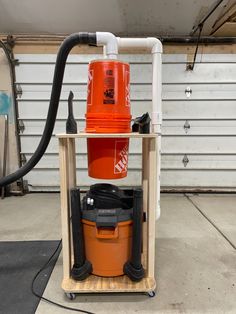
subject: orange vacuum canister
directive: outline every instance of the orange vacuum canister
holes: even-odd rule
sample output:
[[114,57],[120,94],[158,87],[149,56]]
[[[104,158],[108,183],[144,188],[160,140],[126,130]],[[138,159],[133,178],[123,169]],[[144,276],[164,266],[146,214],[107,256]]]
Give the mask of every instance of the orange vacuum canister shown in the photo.
[[[95,60],[90,63],[88,73],[88,88],[87,103],[86,124],[86,132],[93,133],[127,133],[131,132],[130,124],[131,120],[130,107],[130,69],[129,64],[116,60]],[[92,138],[87,140],[88,160],[88,173],[90,177],[101,179],[119,179],[127,176],[128,158],[129,138]]]
[[[119,276],[124,274],[123,268],[125,263],[130,259],[132,239],[132,220],[128,220],[119,222],[116,226],[111,228],[103,227],[98,227],[96,222],[85,219],[82,219],[83,225],[85,245],[85,250],[86,258],[91,262],[93,269],[92,273],[99,276],[108,277]],[[105,209],[103,210],[98,210],[100,216],[102,211],[106,215],[105,211],[109,211]],[[114,210],[108,210],[111,211],[116,211]]]
[[126,192],[113,185],[104,183],[92,185],[83,200],[82,221],[83,225],[85,249],[85,254],[86,258],[92,265],[93,270],[92,273],[99,276],[109,277],[123,275],[124,271],[123,269],[126,262],[130,260],[132,249],[133,215],[133,192]]

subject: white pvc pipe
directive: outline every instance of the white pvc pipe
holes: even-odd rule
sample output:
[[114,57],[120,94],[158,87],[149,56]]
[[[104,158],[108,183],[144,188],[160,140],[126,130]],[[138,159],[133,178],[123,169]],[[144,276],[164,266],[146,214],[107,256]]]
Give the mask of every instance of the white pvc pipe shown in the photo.
[[154,53],[162,53],[162,43],[158,39],[153,37],[141,38],[121,38],[117,37],[118,44],[119,48],[119,50],[123,48],[143,48],[148,50],[149,52]]
[[156,53],[156,52],[151,55],[153,55],[153,59],[152,63],[153,67],[152,93],[152,124],[153,132],[158,134],[156,148],[157,146],[157,202],[156,215],[156,219],[159,219],[161,210],[160,207],[160,184],[161,162],[161,136],[162,114],[162,62],[161,53]]
[[151,130],[155,133],[160,133],[161,131],[162,117],[162,62],[161,53],[156,53],[156,52],[152,54],[152,106],[152,124],[153,130]]
[[106,48],[103,48],[107,57],[110,59],[117,59],[118,49],[117,38],[112,33],[106,32],[96,32],[97,44],[97,46],[102,46]]
[[106,59],[107,59],[106,46],[104,44],[103,49],[103,58]]
[[162,52],[162,43],[156,38],[148,37],[150,38],[119,38],[118,36],[117,40],[119,48],[144,48],[152,53],[152,111],[151,115],[152,121],[152,132],[156,133],[158,134],[157,141],[157,176],[156,191],[157,195],[156,210],[156,219],[160,218],[160,184],[161,146],[161,135],[162,113],[162,60],[161,56]]

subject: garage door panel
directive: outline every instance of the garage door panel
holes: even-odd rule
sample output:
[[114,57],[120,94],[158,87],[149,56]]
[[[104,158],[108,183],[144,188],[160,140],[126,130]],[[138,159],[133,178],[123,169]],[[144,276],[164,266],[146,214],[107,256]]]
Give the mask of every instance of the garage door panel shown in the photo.
[[[234,83],[234,79],[236,76],[236,64],[232,63],[197,63],[195,66],[194,71],[186,71],[186,64],[163,64],[163,83],[180,83],[190,84],[193,83],[219,83],[223,82]],[[16,67],[16,73],[18,80],[24,83],[51,83],[53,78],[54,64],[29,64],[23,63],[20,67]],[[87,83],[87,73],[88,69],[87,64],[68,64],[65,69],[64,80],[70,83]],[[152,68],[151,64],[131,64],[131,83],[151,83],[151,78]]]
[[[54,54],[16,54],[16,57],[20,59],[21,60],[21,64],[25,63],[27,64],[31,63],[32,64],[54,64],[55,66],[56,59],[56,55]],[[81,64],[85,63],[86,64],[93,60],[99,59],[103,59],[103,54],[70,54],[67,59],[67,64]],[[140,64],[141,63],[150,63],[152,60],[152,56],[149,54],[137,54],[133,55],[127,54],[122,54],[122,57],[120,58],[123,62],[136,63]],[[177,62],[175,61],[184,62],[186,59],[186,55],[182,54],[176,56],[170,55],[166,55],[163,59],[168,62],[168,61]]]
[[[29,64],[23,63],[20,68],[16,68],[16,73],[18,80],[25,84],[28,83],[35,83],[52,83],[53,78],[53,74],[55,66],[54,64]],[[88,64],[72,64],[68,63],[65,69],[64,80],[68,83],[87,83]],[[152,68],[151,64],[147,64],[143,63],[142,66],[139,64],[134,64],[130,65],[131,73],[130,71],[131,82],[136,83],[151,83],[152,73]]]
[[[231,99],[235,100],[236,96],[236,84],[232,84],[228,85],[224,84],[207,84],[201,83],[194,84],[189,83],[185,84],[181,84],[177,85],[173,84],[169,84],[163,85],[163,100],[187,100],[190,102],[194,100],[211,100],[209,101],[216,100],[231,100]],[[187,92],[190,91],[190,93]]]
[[[214,154],[209,155],[201,154],[197,155],[189,154],[183,154],[169,155],[163,154],[162,159],[161,168],[164,170],[181,170],[185,171],[192,170],[235,170],[236,160],[236,154],[232,155],[212,155]],[[187,162],[185,162],[187,157]]]
[[[176,82],[171,84],[163,84],[162,97],[164,101],[169,100],[181,100],[190,102],[193,100],[236,100],[236,84],[207,84],[203,83],[191,84],[190,83],[182,84]],[[22,83],[21,81],[22,94],[18,100],[45,100],[49,101],[52,87],[51,83],[44,84],[36,83]],[[67,100],[70,90],[73,90],[75,100],[86,100],[87,94],[87,82],[81,83],[78,82],[70,83],[64,80],[60,100]],[[152,88],[151,83],[140,82],[142,83],[131,83],[131,100],[151,100],[151,94]],[[190,89],[191,93],[189,95],[186,91]]]
[[[236,155],[193,155],[191,154],[187,155],[188,161],[186,165],[184,162],[184,154],[170,155],[162,154],[162,170],[181,170],[185,171],[190,170],[218,170],[216,169],[225,170],[235,170],[236,159]],[[53,169],[59,169],[59,158],[57,153],[51,154],[46,153],[45,155],[35,167],[35,169],[40,169],[44,170]],[[129,169],[140,171],[142,162],[141,159],[141,154],[135,154],[129,153]],[[76,153],[76,165],[77,169],[87,170],[87,153],[81,154]],[[28,160],[31,158],[32,154],[25,154],[26,160]]]
[[[236,187],[236,171],[228,170],[229,171],[219,170],[211,170],[213,171],[199,170],[200,171],[194,170],[185,171],[177,170],[163,170],[161,173],[161,177],[162,187],[174,188],[176,187],[183,188],[187,188],[194,187],[195,189],[208,188],[214,189],[215,188],[222,188],[222,189],[226,188],[235,189]],[[223,179],[227,177],[227,180]],[[173,182],[173,185],[170,183]]]
[[167,136],[176,135],[188,136],[194,135],[194,136],[198,135],[200,136],[215,135],[215,136],[219,135],[236,136],[236,120],[232,121],[233,120],[193,120],[190,119],[186,120],[163,120],[162,131],[163,135],[169,135]]
[[[235,54],[216,54],[210,53],[212,54],[200,54],[196,56],[196,63],[235,63]],[[21,63],[51,63],[55,64],[56,60],[56,54],[15,54],[16,58],[20,59]],[[101,54],[69,54],[67,61],[69,63],[87,63],[93,60],[102,58],[104,56]],[[125,62],[135,63],[150,62],[152,61],[152,56],[149,54],[138,54],[132,55],[123,53],[120,55],[120,59]],[[164,54],[162,57],[163,63],[183,63],[185,64],[188,60],[186,54]]]
[[[16,75],[18,80],[23,83],[44,83],[42,84],[48,83],[52,83],[53,79],[53,75],[55,66],[54,64],[33,64],[23,63],[20,67],[16,67]],[[70,82],[83,83],[87,82],[87,76],[88,68],[87,64],[82,64],[78,65],[74,64],[67,64],[65,69],[64,78],[65,81]]]
[[[53,169],[46,171],[38,169],[33,169],[27,176],[27,180],[31,183],[30,190],[37,190],[41,191],[46,190],[52,190],[59,189],[59,172],[57,169]],[[141,185],[141,173],[135,170],[134,171],[130,170],[126,178],[122,179],[114,180],[109,180],[109,183],[114,184],[121,186]],[[77,183],[81,188],[86,187],[92,184],[104,182],[104,180],[99,180],[88,177],[87,170],[77,171]]]
[[[166,119],[206,119],[219,119],[223,120],[232,119],[236,119],[236,100],[229,101],[225,100],[220,101],[216,100],[210,101],[163,101],[163,118]],[[49,100],[41,101],[43,100],[35,100],[29,101],[21,100],[18,101],[19,115],[21,119],[44,119],[47,114],[49,104]],[[143,112],[151,110],[151,101],[132,101],[131,111],[134,116],[137,116]],[[80,118],[84,115],[86,108],[86,100],[81,101],[74,100],[74,112],[76,117]],[[62,119],[67,117],[67,100],[61,100],[59,105],[58,114],[58,119]]]
[[[21,82],[22,94],[19,99],[19,101],[27,101],[44,100],[49,102],[51,93],[52,85],[50,84],[22,84]],[[67,101],[68,97],[70,91],[73,91],[74,95],[74,101],[86,101],[87,95],[87,83],[83,83],[67,84],[66,85],[64,81],[60,98],[61,101]],[[138,100],[151,100],[151,84],[131,84],[131,101]]]
[[[162,132],[163,136],[167,135],[168,136],[174,135],[186,136],[197,135],[201,136],[210,135],[226,135],[231,136],[236,135],[236,121],[228,120],[192,120],[164,120],[162,126]],[[20,119],[23,121],[25,129],[21,136],[42,135],[46,121],[45,119],[38,119],[33,120],[29,118],[27,119]],[[63,133],[66,129],[66,118],[61,119],[56,121],[54,129],[53,134]],[[82,132],[85,128],[85,118],[82,116],[75,116],[78,129]],[[151,108],[144,105],[143,108],[144,109],[141,113],[147,111]],[[135,111],[137,115],[137,110],[135,110]]]
[[163,117],[166,119],[225,119],[236,119],[236,100],[220,100],[222,101],[211,99],[213,100],[191,101],[187,100],[183,101],[163,101]]
[[187,136],[183,137],[175,136],[166,136],[163,140],[162,153],[179,153],[181,152],[186,154],[191,153],[199,154],[197,153],[214,154],[220,153],[222,152],[230,154],[236,154],[236,136],[229,137],[225,136],[224,137],[212,136],[204,136],[200,137],[196,136]]
[[180,83],[185,83],[189,84],[194,83],[222,83],[220,82],[229,83],[235,83],[236,71],[236,64],[228,63],[196,63],[193,71],[186,71],[186,64],[177,64],[173,65],[171,64],[167,64],[163,65],[163,83],[176,83],[177,80]]
[[[229,137],[225,136],[221,138],[217,136],[205,136],[201,137],[195,136],[188,136],[184,137],[176,136],[167,136],[163,138],[162,153],[200,153],[212,153],[216,154],[222,152],[230,154],[236,154],[236,136]],[[21,136],[21,152],[30,153],[34,152],[40,140],[41,136]],[[130,151],[136,153],[141,152],[141,141],[138,139],[131,139]],[[58,152],[58,138],[52,137],[49,145],[47,151],[51,153]],[[86,143],[83,138],[80,143],[76,140],[76,146],[83,154],[86,150]]]
[[[40,63],[51,64],[49,63],[55,64],[56,60],[56,54],[46,54],[48,55],[41,54],[16,54],[16,58],[21,59],[21,64],[24,63],[28,64],[29,63]],[[140,64],[141,63],[147,63],[145,62],[152,63],[152,56],[149,54],[134,54],[136,55],[124,54],[120,55],[120,59],[124,62],[128,62],[132,64],[136,63]],[[94,59],[100,59],[104,56],[101,54],[70,54],[67,59],[67,63],[87,63]],[[185,63],[187,60],[187,54],[164,54],[162,58],[164,63]],[[221,55],[215,55],[214,58],[216,61],[218,56],[219,59]],[[196,60],[198,62],[202,60],[198,56]]]
[[[175,187],[184,188],[188,188],[192,186],[196,188],[212,188],[210,189],[219,188],[228,188],[232,189],[236,187],[236,171],[223,171],[215,170],[211,171],[199,170],[200,171],[192,170],[183,172],[178,170],[170,170],[165,171],[163,170],[161,174],[161,180],[163,188],[177,188]],[[30,172],[27,176],[27,180],[32,183],[30,188],[34,191],[55,190],[59,189],[59,171],[54,169],[46,172],[42,170],[34,170]],[[141,177],[140,172],[134,171],[130,171],[127,178],[118,180],[110,181],[110,183],[115,184],[121,186],[127,186],[134,185],[138,185],[139,182],[141,182]],[[102,181],[97,180],[87,177],[87,171],[81,171],[78,173],[77,171],[77,184],[82,188]],[[224,177],[227,177],[231,180],[224,181],[221,179]],[[169,183],[171,182],[175,183],[172,185]]]
[[[30,119],[28,120],[40,119],[42,120],[46,118],[48,110],[49,105],[49,101],[18,101],[19,114],[22,119]],[[147,111],[151,111],[152,104],[151,101],[132,101],[131,113],[135,117],[142,114]],[[74,100],[73,104],[74,115],[76,119],[83,119],[86,111],[86,101],[80,101]],[[68,115],[68,101],[60,101],[58,110],[57,119],[66,119]]]

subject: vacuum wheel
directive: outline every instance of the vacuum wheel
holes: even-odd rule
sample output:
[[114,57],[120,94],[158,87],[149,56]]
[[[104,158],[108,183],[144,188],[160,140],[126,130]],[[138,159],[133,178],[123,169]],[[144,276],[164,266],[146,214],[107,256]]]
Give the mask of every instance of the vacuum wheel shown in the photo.
[[148,294],[147,295],[150,297],[155,297],[156,294],[155,291],[150,291],[146,293]]
[[70,300],[74,300],[76,298],[76,294],[74,293],[65,293],[66,297]]

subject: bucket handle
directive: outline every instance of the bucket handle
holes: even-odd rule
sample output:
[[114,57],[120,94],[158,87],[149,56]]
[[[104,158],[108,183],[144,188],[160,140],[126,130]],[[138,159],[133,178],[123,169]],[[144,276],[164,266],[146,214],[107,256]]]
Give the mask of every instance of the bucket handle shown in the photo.
[[107,234],[105,234],[99,233],[99,228],[96,228],[96,238],[103,239],[114,239],[118,238],[118,227],[114,228],[114,229],[113,233]]

